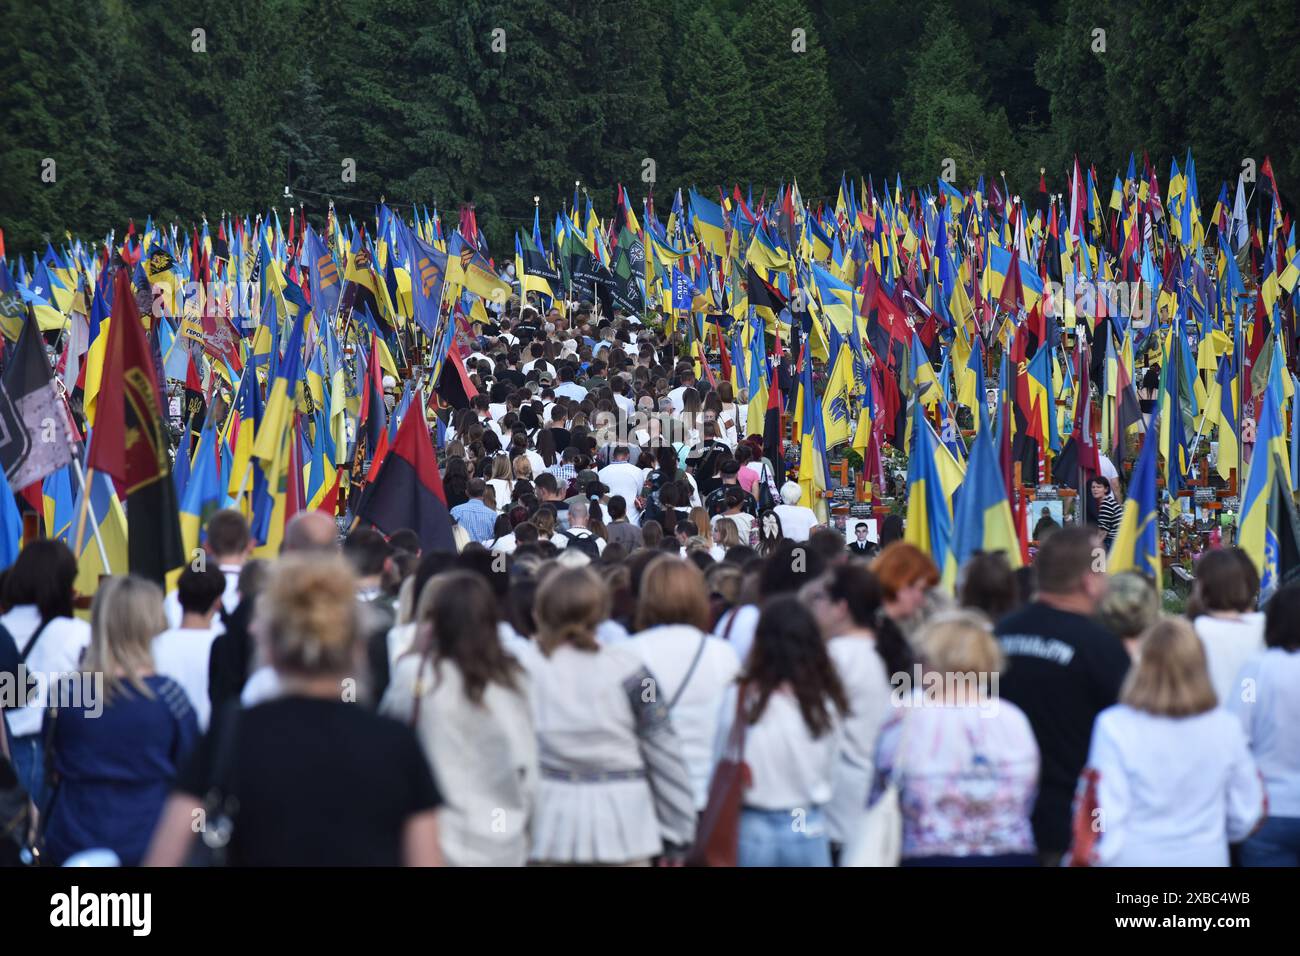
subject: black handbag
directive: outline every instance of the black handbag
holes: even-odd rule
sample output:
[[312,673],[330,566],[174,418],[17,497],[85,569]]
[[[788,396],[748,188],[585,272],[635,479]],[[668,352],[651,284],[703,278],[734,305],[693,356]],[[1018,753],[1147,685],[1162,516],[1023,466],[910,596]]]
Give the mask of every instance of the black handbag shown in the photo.
[[227,865],[229,844],[233,836],[239,803],[236,793],[236,761],[240,706],[232,701],[212,725],[218,732],[215,742],[215,756],[208,790],[204,800],[202,825],[187,862],[189,867],[219,867]]
[[0,867],[38,866],[41,858],[39,842],[38,815],[30,795],[21,785],[10,757],[7,729],[3,716],[0,716]]
[[758,504],[758,509],[760,513],[771,509],[775,507],[775,503],[771,490],[767,467],[764,465],[758,484],[758,493],[756,497]]

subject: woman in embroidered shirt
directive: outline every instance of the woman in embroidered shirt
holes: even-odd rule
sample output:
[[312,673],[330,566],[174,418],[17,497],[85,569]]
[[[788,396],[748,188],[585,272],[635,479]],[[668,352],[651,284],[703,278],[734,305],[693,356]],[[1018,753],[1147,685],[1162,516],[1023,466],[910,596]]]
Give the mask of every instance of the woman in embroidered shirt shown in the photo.
[[1040,754],[1029,721],[1018,707],[996,696],[1002,656],[985,617],[972,611],[949,611],[935,615],[918,632],[916,643],[923,661],[912,673],[921,675],[921,687],[895,684],[893,716],[882,732],[876,753],[877,795],[891,782],[897,787],[903,819],[901,862],[905,866],[1029,866],[1038,865],[1030,819],[1036,795]]
[[[1104,821],[1087,862],[1109,866],[1228,866],[1230,843],[1245,839],[1264,815],[1264,791],[1241,724],[1218,705],[1200,640],[1185,619],[1167,619],[1152,626],[1139,642],[1138,659],[1123,687],[1119,703],[1101,712],[1096,719],[1083,787],[1084,809]],[[1076,846],[1075,857],[1085,854]]]

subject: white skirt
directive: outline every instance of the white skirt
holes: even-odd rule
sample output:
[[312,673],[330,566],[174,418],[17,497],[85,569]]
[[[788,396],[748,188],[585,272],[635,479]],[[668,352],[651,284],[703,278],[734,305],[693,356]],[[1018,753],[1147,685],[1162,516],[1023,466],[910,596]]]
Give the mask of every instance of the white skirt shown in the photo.
[[540,782],[533,828],[533,842],[529,857],[531,861],[553,863],[626,863],[658,855],[663,847],[651,791],[646,779],[599,782],[571,782],[547,778],[544,774]]

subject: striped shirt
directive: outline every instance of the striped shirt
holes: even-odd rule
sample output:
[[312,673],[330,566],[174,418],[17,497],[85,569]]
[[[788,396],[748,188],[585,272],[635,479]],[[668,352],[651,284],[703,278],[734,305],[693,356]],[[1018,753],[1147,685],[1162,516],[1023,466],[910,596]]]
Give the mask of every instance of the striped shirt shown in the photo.
[[1098,510],[1098,526],[1105,537],[1105,543],[1108,547],[1113,541],[1118,529],[1122,516],[1122,508],[1112,493],[1108,492],[1105,498],[1100,503]]

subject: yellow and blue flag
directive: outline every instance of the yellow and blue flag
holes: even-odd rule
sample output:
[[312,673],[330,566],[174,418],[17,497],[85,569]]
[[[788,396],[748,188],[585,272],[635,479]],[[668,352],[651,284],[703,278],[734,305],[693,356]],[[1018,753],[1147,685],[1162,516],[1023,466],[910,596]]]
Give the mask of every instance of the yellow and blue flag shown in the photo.
[[1156,483],[1156,458],[1158,443],[1153,435],[1147,435],[1132,475],[1120,524],[1109,553],[1108,570],[1112,573],[1131,570],[1145,575],[1159,583],[1161,576],[1158,530],[1158,503]]

